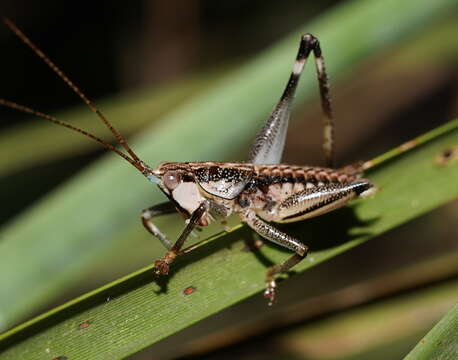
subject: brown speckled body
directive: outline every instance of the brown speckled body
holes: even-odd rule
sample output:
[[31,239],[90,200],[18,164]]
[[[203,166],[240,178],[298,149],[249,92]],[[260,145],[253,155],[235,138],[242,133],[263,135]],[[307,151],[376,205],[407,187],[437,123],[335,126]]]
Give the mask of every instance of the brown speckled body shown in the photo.
[[183,182],[198,184],[199,192],[202,197],[208,200],[210,205],[205,215],[201,217],[200,225],[208,225],[214,215],[226,217],[233,212],[242,213],[248,210],[253,211],[262,219],[273,222],[292,222],[319,215],[343,205],[372,186],[368,180],[361,179],[359,173],[349,171],[345,169],[337,170],[326,168],[289,165],[256,165],[244,163],[196,162],[186,163],[161,163],[155,175],[161,176],[170,171],[179,172]]

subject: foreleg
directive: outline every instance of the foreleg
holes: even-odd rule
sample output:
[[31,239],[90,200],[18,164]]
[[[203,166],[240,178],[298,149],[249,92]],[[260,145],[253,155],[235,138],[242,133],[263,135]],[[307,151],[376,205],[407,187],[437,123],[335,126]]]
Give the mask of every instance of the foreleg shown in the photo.
[[169,250],[163,258],[155,261],[155,274],[168,274],[170,265],[174,260],[181,253],[181,248],[191,232],[197,224],[197,223],[208,208],[207,202],[204,202],[192,213],[190,218],[186,220],[186,226],[185,228],[175,243]]

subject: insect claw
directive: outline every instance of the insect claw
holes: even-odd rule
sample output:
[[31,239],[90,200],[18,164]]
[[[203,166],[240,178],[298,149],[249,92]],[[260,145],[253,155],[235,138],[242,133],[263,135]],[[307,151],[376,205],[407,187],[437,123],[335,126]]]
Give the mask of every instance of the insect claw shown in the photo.
[[156,260],[154,264],[154,271],[156,275],[167,275],[169,271],[169,265],[165,260],[161,259],[160,260]]
[[174,260],[177,255],[176,251],[171,250],[161,259],[155,261],[154,266],[154,270],[155,274],[160,275],[167,275],[169,272],[169,266]]

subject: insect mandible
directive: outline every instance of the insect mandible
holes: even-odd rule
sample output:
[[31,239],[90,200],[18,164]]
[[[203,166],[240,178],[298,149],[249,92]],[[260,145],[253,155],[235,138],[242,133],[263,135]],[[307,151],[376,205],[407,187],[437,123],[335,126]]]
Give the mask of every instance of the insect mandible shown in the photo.
[[[207,226],[210,222],[227,217],[233,213],[238,214],[241,220],[262,237],[294,252],[286,261],[271,267],[267,270],[265,296],[271,305],[276,297],[276,274],[286,272],[306,257],[308,249],[301,241],[276,228],[272,223],[289,223],[317,216],[341,207],[353,199],[373,193],[374,189],[372,183],[362,177],[364,167],[360,163],[334,170],[334,140],[333,121],[328,80],[318,39],[309,33],[301,36],[298,53],[286,86],[276,106],[252,144],[247,162],[228,163],[222,162],[162,162],[154,169],[140,159],[127,143],[123,137],[98,109],[62,71],[8,19],[2,19],[6,26],[30,48],[71,88],[102,121],[114,135],[118,143],[127,152],[122,152],[109,143],[86,131],[28,107],[0,98],[1,105],[34,115],[87,136],[122,157],[138,170],[151,182],[157,185],[167,198],[167,202],[150,207],[142,212],[141,219],[144,226],[149,232],[160,240],[167,250],[164,257],[155,261],[154,270],[157,275],[168,275],[170,266],[178,255],[182,254],[185,241],[196,226]],[[312,53],[315,63],[324,121],[324,138],[323,147],[327,163],[327,168],[289,165],[281,163],[292,103],[299,79],[307,60]],[[154,217],[177,211],[186,218],[185,228],[174,243],[152,223]]]

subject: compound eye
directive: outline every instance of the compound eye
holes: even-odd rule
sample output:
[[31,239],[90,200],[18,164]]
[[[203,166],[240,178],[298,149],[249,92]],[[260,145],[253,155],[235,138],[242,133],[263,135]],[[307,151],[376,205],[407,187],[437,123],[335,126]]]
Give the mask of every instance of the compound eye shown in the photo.
[[179,172],[175,171],[168,171],[164,174],[163,178],[163,182],[166,187],[171,190],[174,190],[181,182],[181,176]]

